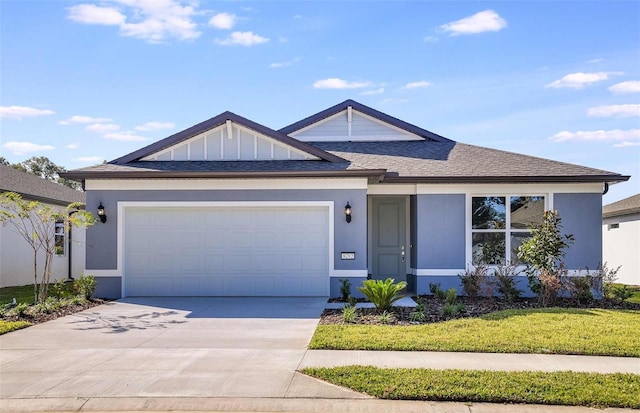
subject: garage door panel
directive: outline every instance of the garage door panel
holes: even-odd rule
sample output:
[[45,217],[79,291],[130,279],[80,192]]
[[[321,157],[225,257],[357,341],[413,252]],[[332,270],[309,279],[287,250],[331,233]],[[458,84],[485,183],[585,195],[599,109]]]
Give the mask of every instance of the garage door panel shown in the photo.
[[328,234],[329,216],[327,207],[268,207],[148,207],[125,208],[125,294],[130,296],[141,295],[264,295],[311,295],[328,296],[329,248]]

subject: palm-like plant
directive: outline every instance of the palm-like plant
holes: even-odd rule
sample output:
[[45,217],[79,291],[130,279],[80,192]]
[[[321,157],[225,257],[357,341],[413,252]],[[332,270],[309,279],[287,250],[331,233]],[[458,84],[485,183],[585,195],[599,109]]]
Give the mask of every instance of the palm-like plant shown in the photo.
[[379,280],[367,280],[362,283],[362,287],[358,287],[358,290],[363,293],[370,302],[372,302],[379,311],[387,311],[391,310],[392,304],[402,298],[401,292],[407,285],[405,281],[394,283],[394,279],[388,277],[385,281]]

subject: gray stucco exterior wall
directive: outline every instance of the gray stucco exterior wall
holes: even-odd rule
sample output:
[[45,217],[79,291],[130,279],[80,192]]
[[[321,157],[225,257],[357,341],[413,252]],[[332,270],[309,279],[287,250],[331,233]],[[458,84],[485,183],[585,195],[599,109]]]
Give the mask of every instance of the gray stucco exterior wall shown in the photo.
[[564,261],[567,268],[572,270],[583,269],[595,269],[602,263],[602,195],[598,193],[555,193],[554,198],[554,209],[558,211],[562,220],[562,234],[574,234],[575,242],[566,250],[567,254]]
[[[430,194],[428,195],[417,195],[415,205],[415,220],[412,216],[415,235],[414,254],[412,254],[412,265],[419,269],[458,269],[465,268],[465,194]],[[413,257],[415,257],[415,264],[413,264]]]
[[[367,244],[367,209],[366,190],[248,190],[240,191],[230,190],[218,191],[214,190],[184,191],[175,190],[165,191],[152,190],[144,191],[102,191],[95,190],[87,192],[87,208],[94,211],[100,202],[104,205],[108,219],[105,224],[99,223],[87,229],[87,243],[86,266],[88,270],[108,270],[117,268],[117,253],[118,201],[180,201],[184,202],[195,201],[334,201],[334,266],[336,270],[366,270]],[[352,223],[345,223],[344,206],[348,201],[352,207]],[[340,260],[341,251],[355,251],[356,260]]]

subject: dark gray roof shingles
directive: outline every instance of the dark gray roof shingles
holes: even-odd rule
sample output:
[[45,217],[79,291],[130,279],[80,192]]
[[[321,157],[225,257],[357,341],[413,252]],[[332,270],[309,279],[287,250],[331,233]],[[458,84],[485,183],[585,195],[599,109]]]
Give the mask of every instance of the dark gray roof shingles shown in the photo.
[[632,214],[636,213],[640,213],[640,193],[635,195],[631,196],[604,206],[603,209],[603,216],[608,217],[618,216]]
[[0,165],[0,192],[15,192],[20,194],[25,198],[61,205],[66,205],[77,202],[85,203],[85,193],[64,186],[44,179],[29,173],[20,171],[10,166]]

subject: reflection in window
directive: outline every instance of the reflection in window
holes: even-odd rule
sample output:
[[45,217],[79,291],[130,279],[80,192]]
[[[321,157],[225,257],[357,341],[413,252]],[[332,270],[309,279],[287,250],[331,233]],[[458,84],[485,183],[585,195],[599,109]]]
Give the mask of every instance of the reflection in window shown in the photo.
[[65,228],[64,221],[60,220],[55,222],[55,232],[54,236],[55,248],[55,255],[64,255],[65,251]]
[[[507,260],[514,264],[523,264],[517,257],[518,248],[526,238],[530,237],[529,224],[541,222],[545,208],[545,198],[541,196],[486,196],[482,197],[472,197],[472,264],[484,263],[492,265],[504,264]],[[506,204],[509,200],[509,208],[507,211]]]

